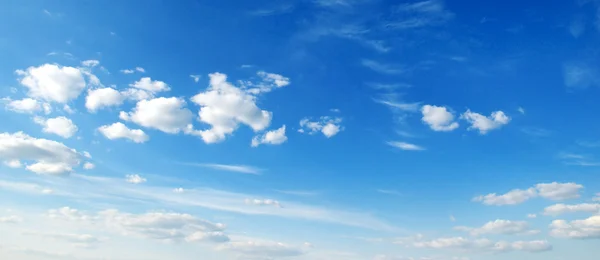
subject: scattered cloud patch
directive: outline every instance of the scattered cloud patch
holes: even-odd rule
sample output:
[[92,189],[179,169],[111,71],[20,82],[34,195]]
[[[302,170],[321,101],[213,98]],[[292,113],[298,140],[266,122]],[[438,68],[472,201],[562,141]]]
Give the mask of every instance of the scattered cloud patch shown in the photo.
[[434,131],[450,131],[454,130],[459,127],[458,123],[454,121],[454,116],[452,112],[448,110],[448,108],[441,106],[425,105],[421,108],[422,116],[423,114],[422,121],[425,123]]
[[363,59],[361,64],[365,67],[366,67],[378,73],[391,75],[398,74],[402,74],[406,72],[406,68],[402,66],[395,64],[387,64],[367,59]]
[[586,219],[580,220],[569,221],[563,220],[555,220],[551,223],[550,228],[550,235],[555,237],[575,239],[600,239],[600,215],[596,215]]
[[563,66],[563,70],[564,84],[569,88],[585,88],[594,87],[600,85],[600,75],[598,71],[591,66],[587,64],[583,63],[568,63]]
[[281,243],[270,242],[242,241],[236,241],[228,243],[222,245],[217,248],[218,250],[227,251],[240,254],[244,257],[246,257],[242,259],[275,259],[300,256],[305,254],[304,249],[300,247],[296,247],[288,245]]
[[139,80],[129,85],[131,87],[147,91],[151,93],[155,93],[167,91],[170,91],[170,87],[164,82],[163,81],[153,80],[149,77],[144,77]]
[[120,92],[113,88],[107,87],[108,88],[89,89],[86,98],[85,105],[89,112],[94,112],[101,108],[108,107],[117,106],[121,105],[124,101],[126,97]]
[[78,131],[78,127],[69,119],[63,116],[58,116],[60,117],[46,119],[41,117],[35,117],[34,120],[35,123],[43,126],[43,132],[55,134],[62,137],[67,139],[71,137]]
[[514,251],[521,251],[533,253],[543,252],[552,250],[552,246],[546,240],[524,241],[509,242],[503,241],[495,242],[485,238],[477,239],[473,239],[473,240],[461,237],[447,237],[426,241],[428,240],[421,240],[412,243],[412,246],[418,248],[445,249],[470,250],[499,253],[504,253]]
[[338,134],[338,133],[344,129],[341,125],[342,119],[341,117],[337,117],[321,116],[318,120],[314,121],[310,118],[305,118],[300,121],[300,129],[297,131],[301,133],[306,133],[312,135],[316,133],[320,132],[328,138],[330,138]]
[[251,146],[253,147],[257,147],[261,144],[265,144],[276,145],[282,144],[288,140],[287,136],[285,135],[286,127],[284,124],[281,128],[275,130],[269,131],[261,135],[257,136],[256,136],[252,139]]
[[259,199],[246,199],[245,202],[248,205],[267,206],[271,206],[278,207],[278,208],[282,207],[280,203],[278,201],[270,199],[261,200]]
[[197,83],[198,83],[201,78],[201,75],[190,75],[190,76],[196,84]]
[[145,73],[145,69],[141,67],[137,67],[133,69],[126,69],[120,70],[121,73],[126,74],[132,74],[136,72]]
[[4,164],[5,165],[10,168],[20,168],[22,167],[22,163],[18,160],[8,160],[10,161],[5,161]]
[[122,123],[118,122],[109,125],[105,125],[98,128],[98,131],[105,136],[108,140],[122,139],[120,138],[128,139],[136,143],[143,143],[149,140],[149,135],[145,134],[143,130],[139,129],[130,129]]
[[549,206],[545,208],[543,214],[546,215],[555,216],[570,213],[575,213],[582,212],[587,213],[600,214],[600,204],[596,203],[586,203],[570,205],[564,204],[556,204]]
[[501,234],[505,235],[530,234],[536,234],[540,232],[539,230],[531,230],[527,222],[523,221],[515,221],[496,219],[498,220],[488,222],[482,226],[477,228],[467,227],[463,226],[455,227],[455,230],[466,232],[473,236],[490,235],[494,235]]
[[84,162],[83,168],[86,170],[90,170],[95,168],[95,165],[93,163],[87,162],[85,164]]
[[446,9],[443,1],[439,0],[426,0],[424,1],[400,4],[394,8],[392,19],[389,19],[384,25],[386,29],[401,30],[417,29],[421,28],[441,25],[447,22],[453,18],[454,14]]
[[560,183],[554,182],[552,183],[540,183],[526,190],[516,189],[512,190],[505,194],[500,195],[493,193],[473,198],[473,201],[480,202],[486,205],[493,205],[497,206],[506,205],[513,205],[520,204],[532,198],[539,196],[548,199],[557,201],[558,200],[565,200],[579,198],[580,189],[584,189],[582,185],[574,183]]
[[86,60],[81,62],[81,65],[87,67],[95,67],[99,65],[101,63],[97,60]]
[[500,111],[496,111],[491,113],[492,114],[488,117],[468,110],[459,117],[471,124],[468,130],[477,130],[482,135],[487,133],[492,130],[497,129],[509,123],[511,119],[504,112]]
[[144,178],[137,174],[134,174],[130,175],[126,175],[126,182],[134,184],[139,184],[143,183],[147,181],[148,180]]
[[216,170],[225,171],[235,172],[247,174],[252,174],[257,175],[261,173],[263,171],[260,169],[255,167],[244,165],[235,165],[223,164],[201,163],[181,163],[184,165],[196,166],[201,167],[208,168]]

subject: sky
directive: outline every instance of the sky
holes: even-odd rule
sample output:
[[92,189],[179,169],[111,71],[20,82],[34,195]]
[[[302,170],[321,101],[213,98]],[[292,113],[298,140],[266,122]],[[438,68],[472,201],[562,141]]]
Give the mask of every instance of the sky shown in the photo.
[[0,259],[85,259],[145,260],[164,259],[249,260],[533,260],[596,259],[600,236],[600,126],[597,122],[600,76],[600,0],[535,1],[496,1],[421,0],[411,1],[359,0],[86,1],[7,0],[0,3],[0,199]]

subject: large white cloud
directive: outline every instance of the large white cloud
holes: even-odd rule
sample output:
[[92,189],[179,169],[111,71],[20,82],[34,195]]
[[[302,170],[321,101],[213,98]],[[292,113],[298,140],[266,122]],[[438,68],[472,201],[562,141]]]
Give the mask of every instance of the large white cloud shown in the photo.
[[581,220],[575,220],[569,222],[565,220],[555,220],[551,223],[550,228],[550,235],[557,237],[569,238],[576,239],[600,239],[600,215],[597,215]]
[[45,64],[38,67],[30,67],[25,70],[17,70],[16,73],[21,77],[19,81],[22,85],[28,89],[28,96],[37,99],[41,99],[49,102],[66,103],[71,100],[77,98],[86,86],[86,82],[84,77],[85,73],[78,68],[57,65],[55,64]]
[[63,116],[58,117],[46,119],[41,117],[35,117],[34,122],[42,126],[43,126],[43,132],[55,134],[64,138],[70,138],[78,131],[78,127],[69,119]]
[[207,143],[214,143],[222,141],[229,135],[233,133],[241,124],[249,126],[256,132],[264,130],[270,125],[272,117],[272,113],[268,111],[260,109],[256,103],[256,96],[245,90],[237,87],[227,81],[227,75],[220,73],[209,74],[209,86],[207,90],[196,95],[191,98],[192,102],[200,106],[199,116],[199,120],[204,123],[210,125],[210,129],[189,132],[200,136]]
[[285,133],[286,131],[286,126],[284,125],[280,128],[275,130],[269,131],[261,135],[257,136],[255,136],[252,140],[251,145],[252,147],[256,147],[262,144],[278,145],[283,143],[287,141],[287,137]]
[[136,143],[143,143],[149,140],[149,135],[145,134],[143,130],[139,129],[130,129],[122,123],[118,122],[109,125],[104,125],[98,128],[99,132],[103,134],[106,138],[111,140],[123,138],[128,139]]
[[515,221],[496,219],[498,220],[488,222],[482,226],[477,228],[465,227],[463,226],[455,227],[456,230],[468,232],[473,236],[477,236],[489,234],[503,234],[507,235],[520,234],[536,234],[540,231],[530,229],[528,223],[524,221]]
[[313,120],[309,118],[305,118],[301,120],[299,124],[301,128],[298,131],[302,133],[314,134],[320,132],[328,138],[332,137],[339,133],[344,128],[341,126],[342,118],[336,117],[323,116],[318,119],[313,121]]
[[560,183],[555,182],[551,183],[541,183],[525,190],[517,189],[512,190],[507,193],[499,195],[495,193],[474,197],[473,201],[481,202],[487,205],[494,205],[498,206],[503,205],[513,205],[522,203],[532,198],[539,196],[548,199],[557,201],[578,198],[580,190],[584,188],[582,185],[574,183]]
[[14,133],[0,133],[0,159],[7,161],[27,161],[34,163],[26,166],[28,170],[41,174],[61,174],[69,172],[76,166],[80,165],[80,154],[74,149],[70,148],[59,142],[45,139],[40,139],[32,137],[22,132]]
[[492,112],[490,116],[487,117],[478,113],[468,110],[459,117],[465,120],[472,125],[468,129],[474,130],[478,130],[481,134],[485,134],[492,130],[499,128],[504,125],[508,124],[511,119],[502,111],[496,111]]
[[429,105],[425,105],[421,108],[422,116],[423,114],[422,121],[425,122],[433,131],[450,131],[454,130],[459,127],[458,123],[454,121],[454,115],[446,107],[440,106]]
[[165,98],[165,96],[148,100],[142,100],[137,103],[135,108],[130,112],[126,114],[120,115],[121,119],[126,119],[144,127],[157,129],[166,133],[175,134],[187,129],[188,126],[191,122],[193,116],[192,112],[185,108],[185,100],[175,97]]

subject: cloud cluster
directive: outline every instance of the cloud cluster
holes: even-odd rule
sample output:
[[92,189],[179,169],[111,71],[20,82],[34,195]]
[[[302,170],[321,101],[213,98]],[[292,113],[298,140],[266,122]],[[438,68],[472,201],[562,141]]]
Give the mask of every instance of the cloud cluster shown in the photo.
[[551,223],[550,228],[550,235],[557,237],[565,238],[578,239],[600,239],[600,215],[596,215],[586,219],[580,220],[569,221],[563,220],[555,220]]
[[342,118],[338,117],[321,116],[318,120],[314,121],[310,118],[305,118],[300,121],[300,128],[297,132],[303,133],[307,133],[311,135],[320,132],[328,138],[330,138],[336,135],[344,128],[341,126]]
[[494,205],[498,206],[505,205],[514,205],[522,203],[530,199],[538,196],[552,200],[564,200],[577,198],[581,195],[579,193],[583,186],[575,183],[561,183],[553,182],[551,183],[542,183],[535,185],[535,186],[525,190],[517,189],[512,190],[507,193],[500,195],[493,193],[475,197],[473,201],[481,202],[486,205]]
[[73,171],[73,167],[80,165],[80,154],[74,149],[68,147],[62,143],[50,140],[34,138],[22,132],[14,133],[0,133],[0,159],[10,162],[14,166],[20,165],[20,162],[31,162],[31,164],[26,164],[26,169],[39,174],[50,174],[54,175],[67,173]]
[[104,125],[98,128],[98,131],[108,139],[110,140],[119,139],[128,139],[136,143],[143,143],[149,140],[149,136],[141,129],[130,129],[121,122],[117,122],[110,125]]
[[473,236],[478,236],[492,234],[502,234],[506,235],[523,234],[536,234],[540,232],[539,230],[531,230],[527,222],[523,221],[515,221],[496,219],[498,220],[488,222],[482,226],[477,228],[465,227],[463,226],[455,227],[455,230],[463,231],[468,232]]
[[278,145],[283,143],[287,141],[286,131],[286,127],[284,124],[281,128],[274,130],[265,132],[264,134],[256,136],[252,139],[251,144],[252,147],[256,147],[262,144]]
[[485,134],[492,130],[499,128],[509,123],[511,119],[502,111],[498,111],[492,112],[490,116],[487,117],[481,114],[468,110],[462,114],[460,118],[465,120],[472,125],[467,129],[472,130],[477,130],[481,134]]

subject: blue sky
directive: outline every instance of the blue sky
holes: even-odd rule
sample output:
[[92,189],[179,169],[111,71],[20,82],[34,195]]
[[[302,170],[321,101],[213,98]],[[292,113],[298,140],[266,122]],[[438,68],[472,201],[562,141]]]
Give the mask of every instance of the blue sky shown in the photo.
[[0,203],[0,257],[14,259],[197,259],[307,259],[396,260],[594,259],[600,234],[600,188],[597,171],[600,161],[596,98],[600,93],[600,2],[595,0],[563,1],[550,4],[539,1],[448,1],[320,0],[260,1],[151,1],[60,1],[4,1],[0,6],[0,117],[0,195],[5,198]]

